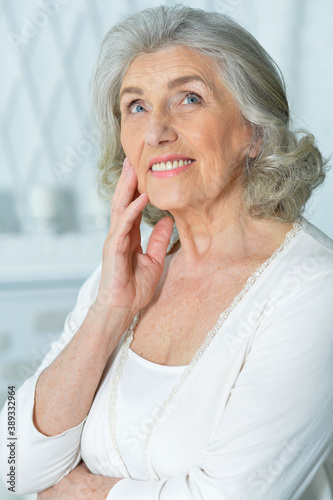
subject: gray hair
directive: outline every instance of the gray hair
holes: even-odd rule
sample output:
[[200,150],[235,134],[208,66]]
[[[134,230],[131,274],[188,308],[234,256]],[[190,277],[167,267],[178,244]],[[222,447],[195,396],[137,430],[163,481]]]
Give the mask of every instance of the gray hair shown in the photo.
[[[300,217],[313,190],[323,183],[328,167],[314,141],[313,135],[303,130],[292,132],[290,128],[290,116],[283,77],[278,67],[253,36],[228,16],[180,5],[149,8],[130,15],[110,29],[103,39],[90,87],[90,94],[93,117],[100,135],[100,157],[98,163],[99,194],[108,198],[112,196],[119,178],[125,156],[120,140],[120,123],[119,94],[123,78],[131,62],[139,55],[177,46],[186,46],[200,54],[211,58],[222,81],[234,98],[244,119],[252,128],[252,143],[260,143],[260,150],[256,158],[245,157],[243,173],[237,180],[243,183],[243,200],[246,210],[252,217],[276,219],[283,221],[295,221]],[[153,227],[161,217],[172,214],[148,204],[142,215],[143,220]]]

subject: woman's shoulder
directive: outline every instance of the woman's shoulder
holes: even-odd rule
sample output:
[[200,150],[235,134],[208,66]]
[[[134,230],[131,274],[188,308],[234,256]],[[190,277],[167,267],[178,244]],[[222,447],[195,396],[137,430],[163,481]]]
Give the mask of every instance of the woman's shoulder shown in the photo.
[[282,259],[281,264],[286,266],[286,270],[302,275],[305,281],[309,279],[311,280],[319,277],[333,275],[333,240],[325,233],[307,219],[303,218],[301,228],[298,235],[296,233],[294,244],[291,244],[290,252],[286,251],[285,259]]
[[303,231],[304,234],[308,239],[309,244],[318,248],[326,249],[328,255],[333,256],[333,240],[324,232],[315,225],[308,220],[304,218]]
[[281,253],[272,269],[254,292],[252,299],[248,304],[248,312],[243,310],[241,321],[249,323],[248,318],[258,318],[251,346],[260,338],[268,347],[280,343],[282,350],[286,344],[291,349],[294,341],[295,353],[301,344],[308,353],[312,352],[314,360],[317,355],[329,357],[331,363],[333,351],[332,337],[333,317],[332,311],[333,295],[333,243],[332,239],[312,223],[305,219],[300,231],[296,232],[293,237]]
[[333,240],[308,220],[303,218],[300,226],[296,225],[285,242],[263,266],[263,276],[253,281],[258,281],[252,292],[252,300],[250,306],[253,307],[253,301],[260,304],[264,304],[266,308],[270,310],[276,307],[284,307],[299,302],[303,308],[306,301],[310,301],[314,293],[322,297],[325,302],[332,298],[333,288]]

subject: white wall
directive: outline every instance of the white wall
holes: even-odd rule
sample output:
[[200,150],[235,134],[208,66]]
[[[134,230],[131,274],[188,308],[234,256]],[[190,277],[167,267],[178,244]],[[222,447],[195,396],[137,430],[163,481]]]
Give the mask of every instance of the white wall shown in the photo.
[[[87,0],[16,0],[12,2],[1,0],[0,39],[1,46],[0,65],[4,69],[0,83],[0,123],[2,135],[0,188],[13,192],[22,227],[29,227],[30,202],[36,186],[45,184],[57,189],[67,190],[73,198],[72,220],[66,230],[84,226],[87,194],[94,180],[94,135],[90,130],[87,119],[86,96],[91,69],[98,45],[106,31],[126,13],[161,3],[157,1],[138,1],[116,2],[105,0],[94,2]],[[307,127],[314,133],[323,152],[327,155],[332,154],[333,130],[330,125],[333,103],[331,92],[333,85],[333,32],[330,21],[333,17],[333,2],[329,0],[278,0],[197,0],[183,3],[231,15],[254,34],[277,62],[285,75],[295,125]],[[306,216],[332,237],[333,227],[331,223],[333,183],[333,175],[331,172],[325,186],[315,195]]]

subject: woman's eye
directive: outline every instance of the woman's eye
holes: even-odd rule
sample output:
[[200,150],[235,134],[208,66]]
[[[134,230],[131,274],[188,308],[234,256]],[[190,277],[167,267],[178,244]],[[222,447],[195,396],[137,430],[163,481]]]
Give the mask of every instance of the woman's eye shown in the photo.
[[186,104],[196,104],[200,102],[201,100],[200,96],[199,96],[195,94],[188,94],[185,98],[184,100]]
[[142,105],[133,103],[130,103],[128,107],[130,113],[134,114],[139,113],[140,113],[145,110]]
[[[137,114],[146,111],[146,109],[140,104],[136,101],[131,101],[127,106],[127,112],[130,114]],[[188,104],[197,104],[201,102],[202,102],[202,98],[198,95],[194,93],[188,93],[182,101],[183,103]]]

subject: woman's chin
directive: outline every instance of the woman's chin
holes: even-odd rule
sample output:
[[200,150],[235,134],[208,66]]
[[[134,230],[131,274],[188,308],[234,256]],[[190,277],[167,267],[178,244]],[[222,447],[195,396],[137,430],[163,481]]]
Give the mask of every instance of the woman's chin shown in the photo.
[[166,202],[164,203],[157,199],[155,203],[153,200],[149,199],[149,202],[155,207],[160,210],[167,211],[168,211],[171,213],[173,213],[173,211],[182,210],[183,206],[184,205],[179,203],[179,207],[177,209],[177,204],[171,204],[170,202]]

